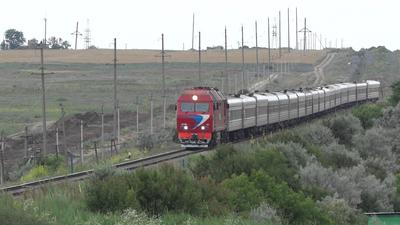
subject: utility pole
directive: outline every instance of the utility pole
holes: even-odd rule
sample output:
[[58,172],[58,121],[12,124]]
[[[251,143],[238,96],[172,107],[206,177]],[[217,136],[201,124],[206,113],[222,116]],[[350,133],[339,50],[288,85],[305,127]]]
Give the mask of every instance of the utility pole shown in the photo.
[[150,135],[154,134],[153,133],[153,96],[151,93],[150,100]]
[[59,155],[59,129],[57,126],[56,131],[56,156],[58,159]]
[[43,133],[43,150],[42,155],[43,157],[46,156],[47,152],[47,134],[46,115],[46,100],[45,91],[44,66],[43,45],[41,48],[41,74],[42,92],[42,115],[43,121],[42,119]]
[[190,49],[194,50],[194,34],[195,20],[195,14],[193,13],[192,28],[192,48]]
[[282,55],[281,48],[281,11],[279,11],[279,55],[280,59]]
[[76,28],[75,32],[71,33],[71,35],[75,35],[75,50],[77,50],[77,45],[78,35],[82,35],[83,34],[79,33],[78,28],[78,21],[76,24]]
[[307,44],[307,32],[311,32],[307,27],[306,18],[304,18],[304,28],[299,31],[299,32],[303,32],[304,34],[304,38],[303,45],[304,43],[304,48],[303,50],[305,55]]
[[299,28],[297,26],[297,6],[296,8],[296,50],[299,50],[299,40],[298,33],[299,29],[298,31]]
[[139,98],[137,95],[136,100],[136,130],[138,136],[139,134]]
[[270,25],[269,16],[268,18],[268,70],[269,79],[270,81],[270,76],[271,74],[270,75],[271,61],[271,53],[270,38]]
[[115,139],[117,135],[117,97],[117,61],[116,38],[114,38],[114,97],[113,101],[114,99],[113,105],[114,103],[113,112],[113,139]]
[[102,104],[101,109],[101,142],[102,144],[100,145],[103,145],[104,141],[104,104]]
[[163,127],[165,130],[166,126],[166,92],[165,87],[166,89],[165,72],[165,59],[164,42],[164,34],[162,34],[162,50],[161,54],[162,62],[162,77],[163,95]]
[[288,7],[287,11],[288,15],[288,53],[290,53],[290,12]]
[[28,126],[25,126],[25,130],[24,143],[25,157],[27,160],[28,156]]
[[5,169],[4,164],[4,158],[5,144],[5,140],[3,134],[3,132],[1,132],[0,137],[1,147],[0,145],[1,149],[0,153],[1,159],[1,163],[0,170],[1,168],[0,175],[0,185],[3,185],[4,183],[4,173],[5,175],[4,167]]
[[225,25],[225,65],[224,69],[227,82],[227,90],[228,94],[230,92],[229,81],[229,77],[227,71],[228,56],[227,51],[227,29]]
[[199,84],[201,87],[201,32],[199,30],[199,42],[198,57],[198,70]]
[[45,47],[47,47],[47,18],[44,18],[44,41],[43,42]]
[[259,59],[258,44],[258,34],[257,25],[257,21],[255,21],[255,32],[256,48],[256,76],[258,79],[259,75]]
[[244,39],[243,24],[241,28],[242,42],[242,50],[241,48],[242,52],[242,90],[245,89],[246,85],[245,87],[245,79],[244,64]]
[[64,107],[61,102],[60,104],[61,114],[62,127],[63,141],[63,150],[65,155],[66,155],[67,149],[66,137],[65,124],[65,112]]
[[84,121],[80,120],[80,154],[81,162],[82,166],[84,164],[83,149],[84,148],[83,145],[83,122]]
[[117,110],[117,144],[121,143],[120,142],[120,110],[119,105],[118,103]]

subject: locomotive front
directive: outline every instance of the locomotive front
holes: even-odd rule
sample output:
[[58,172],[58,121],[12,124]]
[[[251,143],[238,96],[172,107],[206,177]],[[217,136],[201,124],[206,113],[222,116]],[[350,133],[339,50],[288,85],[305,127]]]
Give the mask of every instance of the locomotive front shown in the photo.
[[178,99],[177,104],[177,129],[179,142],[181,143],[182,147],[189,148],[207,148],[212,140],[213,126],[213,101],[212,97],[209,93],[209,90],[201,88],[192,88],[184,91]]

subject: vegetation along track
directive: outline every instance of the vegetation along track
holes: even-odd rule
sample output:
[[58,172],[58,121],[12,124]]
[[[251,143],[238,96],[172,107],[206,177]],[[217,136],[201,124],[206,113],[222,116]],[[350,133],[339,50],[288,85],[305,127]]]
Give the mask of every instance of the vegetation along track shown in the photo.
[[[60,176],[53,177],[40,180],[12,186],[0,188],[0,192],[4,191],[15,196],[23,194],[25,192],[39,188],[44,185],[48,184],[53,183],[53,184],[67,181],[77,181],[89,178],[91,176],[94,174],[94,170],[93,169]],[[129,170],[132,170],[141,167],[145,167],[172,160],[184,157],[189,155],[198,153],[204,151],[197,151],[185,150],[179,149],[181,150],[176,150],[167,152],[144,158],[126,162],[121,163],[113,165],[114,168]]]

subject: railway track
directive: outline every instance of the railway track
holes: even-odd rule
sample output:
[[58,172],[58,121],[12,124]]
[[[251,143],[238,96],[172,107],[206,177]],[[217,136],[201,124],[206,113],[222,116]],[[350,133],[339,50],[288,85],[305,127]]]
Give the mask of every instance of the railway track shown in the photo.
[[[77,181],[86,179],[94,175],[94,170],[93,169],[60,176],[52,177],[31,182],[0,188],[0,192],[5,192],[17,196],[22,194],[25,192],[40,188],[42,186],[48,184],[54,184],[63,182],[68,181]],[[115,168],[127,170],[133,170],[137,168],[151,166],[163,162],[170,161],[175,159],[182,158],[189,155],[196,154],[203,151],[177,150],[173,150],[175,151],[171,151],[148,157],[131,161],[119,163],[112,166]]]

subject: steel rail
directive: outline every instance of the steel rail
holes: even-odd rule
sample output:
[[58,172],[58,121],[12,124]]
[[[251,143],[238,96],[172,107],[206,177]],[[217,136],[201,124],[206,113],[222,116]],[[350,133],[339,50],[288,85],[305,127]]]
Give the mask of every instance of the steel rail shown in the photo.
[[[79,172],[47,178],[39,180],[16,185],[0,188],[0,192],[6,192],[15,196],[23,194],[25,192],[39,188],[46,184],[54,183],[58,183],[66,181],[77,181],[89,178],[94,175],[95,169],[92,169]],[[177,150],[173,150],[168,152],[155,155],[144,158],[134,160],[120,163],[113,165],[114,168],[129,170],[133,170],[138,168],[145,167],[157,164],[163,162],[169,161],[187,156],[192,154],[196,154],[204,151]]]

